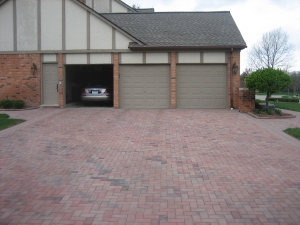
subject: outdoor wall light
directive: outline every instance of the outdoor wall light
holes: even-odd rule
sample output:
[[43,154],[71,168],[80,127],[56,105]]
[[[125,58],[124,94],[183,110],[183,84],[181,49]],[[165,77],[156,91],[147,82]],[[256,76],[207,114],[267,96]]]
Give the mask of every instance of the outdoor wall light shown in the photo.
[[232,71],[236,76],[238,69],[238,65],[237,67],[236,63],[235,61],[232,67]]
[[31,66],[31,71],[33,75],[34,75],[37,70],[37,66],[33,63],[32,68]]

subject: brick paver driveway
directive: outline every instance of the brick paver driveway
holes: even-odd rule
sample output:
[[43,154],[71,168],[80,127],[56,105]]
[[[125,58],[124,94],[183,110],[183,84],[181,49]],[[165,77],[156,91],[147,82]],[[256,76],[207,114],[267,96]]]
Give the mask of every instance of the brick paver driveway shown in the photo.
[[239,112],[227,110],[119,110],[95,108],[80,108],[76,109],[40,109],[32,111],[9,112],[10,116],[29,119],[27,122],[16,127],[0,132],[0,224],[154,224],[208,224],[215,225],[238,224],[282,224],[293,225],[300,224],[300,142],[283,134],[278,130],[288,126],[300,126],[300,112],[295,119],[275,121],[257,120]]

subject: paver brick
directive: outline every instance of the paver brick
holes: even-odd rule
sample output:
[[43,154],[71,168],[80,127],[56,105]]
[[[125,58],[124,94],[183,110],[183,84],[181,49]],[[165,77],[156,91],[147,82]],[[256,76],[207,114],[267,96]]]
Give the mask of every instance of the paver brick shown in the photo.
[[288,127],[300,126],[300,113],[292,112],[298,117],[287,120],[258,120],[236,111],[224,110],[118,110],[106,108],[75,108],[73,109],[41,109],[17,112],[13,111],[7,112],[11,117],[27,119],[27,122],[0,132],[0,224],[44,224],[97,224],[105,225],[120,224],[138,225],[145,224],[197,224],[206,225],[289,224],[300,224],[300,142],[295,139],[288,138],[280,131]]

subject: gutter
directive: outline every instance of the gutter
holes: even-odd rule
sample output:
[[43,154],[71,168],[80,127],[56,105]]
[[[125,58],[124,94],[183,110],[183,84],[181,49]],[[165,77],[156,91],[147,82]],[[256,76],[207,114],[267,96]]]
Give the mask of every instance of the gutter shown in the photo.
[[235,46],[129,46],[128,48],[133,51],[150,50],[176,50],[181,49],[188,50],[192,50],[211,49],[219,49],[217,50],[223,49],[225,50],[229,48],[233,50],[233,48],[242,50],[248,47],[243,45],[242,45],[239,45]]
[[230,99],[231,111],[233,108],[233,91],[232,76],[233,76],[232,73],[232,58],[233,48],[231,48],[230,53],[230,63],[229,61],[230,65],[229,73],[230,77]]

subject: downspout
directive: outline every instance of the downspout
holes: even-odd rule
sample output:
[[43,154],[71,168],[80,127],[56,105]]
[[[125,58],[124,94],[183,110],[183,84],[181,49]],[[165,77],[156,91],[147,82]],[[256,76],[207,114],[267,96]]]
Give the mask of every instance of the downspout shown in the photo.
[[232,58],[233,48],[231,48],[230,55],[230,74],[229,72],[230,76],[230,101],[231,109],[233,109],[233,91],[232,76]]

